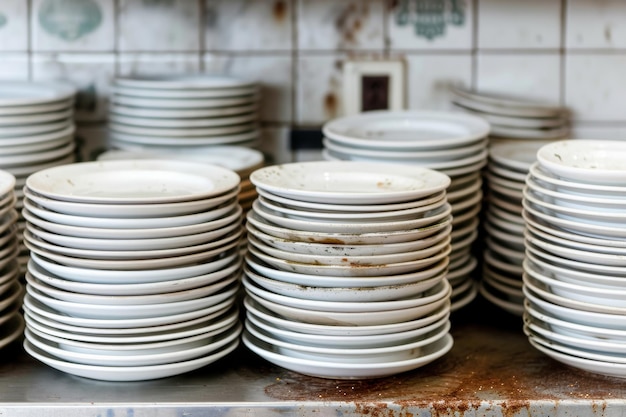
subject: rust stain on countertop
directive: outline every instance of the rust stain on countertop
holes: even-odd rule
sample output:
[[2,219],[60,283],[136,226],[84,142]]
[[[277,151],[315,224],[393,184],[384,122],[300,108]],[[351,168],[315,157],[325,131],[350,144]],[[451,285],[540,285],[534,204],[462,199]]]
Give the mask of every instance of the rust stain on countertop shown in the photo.
[[[280,400],[313,401],[341,401],[354,402],[357,414],[378,417],[395,416],[412,417],[408,411],[411,407],[430,408],[433,415],[463,414],[467,411],[477,409],[487,403],[499,407],[506,417],[516,415],[520,410],[529,409],[530,401],[545,400],[583,400],[594,401],[600,413],[606,405],[603,400],[624,398],[626,394],[626,385],[623,380],[597,375],[563,365],[549,358],[531,346],[522,332],[521,318],[507,316],[508,322],[493,325],[483,324],[470,314],[464,314],[470,318],[452,316],[452,334],[455,340],[455,346],[446,356],[423,368],[389,377],[367,380],[337,380],[309,377],[278,368],[276,382],[265,388],[267,396]],[[492,315],[507,315],[498,311],[491,311]]]

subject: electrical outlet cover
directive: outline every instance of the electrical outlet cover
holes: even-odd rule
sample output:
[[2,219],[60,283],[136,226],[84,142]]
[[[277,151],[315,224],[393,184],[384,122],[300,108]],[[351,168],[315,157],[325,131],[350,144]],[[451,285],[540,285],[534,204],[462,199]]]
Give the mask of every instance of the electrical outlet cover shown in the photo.
[[403,61],[397,60],[349,60],[344,63],[344,78],[343,89],[344,115],[351,115],[371,110],[405,110],[405,66]]

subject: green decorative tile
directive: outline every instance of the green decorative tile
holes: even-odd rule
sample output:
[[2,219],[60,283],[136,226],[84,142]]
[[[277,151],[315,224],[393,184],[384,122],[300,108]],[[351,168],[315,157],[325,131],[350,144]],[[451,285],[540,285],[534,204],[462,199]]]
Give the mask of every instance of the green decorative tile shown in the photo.
[[102,12],[98,4],[93,0],[46,0],[41,5],[38,12],[38,19],[42,28],[51,35],[55,36],[67,41],[72,41],[77,40],[96,30],[102,24]]

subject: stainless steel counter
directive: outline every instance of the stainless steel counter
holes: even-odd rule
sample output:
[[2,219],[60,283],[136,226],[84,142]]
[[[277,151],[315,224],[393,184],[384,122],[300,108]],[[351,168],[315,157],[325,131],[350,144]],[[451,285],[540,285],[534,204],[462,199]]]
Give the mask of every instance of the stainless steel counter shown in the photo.
[[408,373],[376,380],[352,381],[325,380],[303,376],[273,366],[242,348],[221,361],[195,372],[167,379],[135,383],[108,383],[79,378],[59,372],[33,360],[17,344],[3,351],[0,366],[0,416],[87,416],[110,417],[173,416],[324,416],[416,417],[421,416],[609,416],[626,414],[626,380],[598,376],[561,365],[531,348],[521,330],[521,320],[479,302],[453,316],[454,348],[448,355],[432,364]]

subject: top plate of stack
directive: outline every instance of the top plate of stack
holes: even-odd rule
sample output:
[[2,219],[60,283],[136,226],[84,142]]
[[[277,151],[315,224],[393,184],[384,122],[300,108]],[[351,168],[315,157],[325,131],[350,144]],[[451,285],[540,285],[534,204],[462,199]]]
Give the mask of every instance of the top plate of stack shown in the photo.
[[110,112],[110,127],[113,133],[113,141],[116,146],[125,149],[134,146],[189,146],[235,144],[248,145],[258,139],[257,114],[258,88],[254,83],[229,77],[203,74],[195,75],[137,76],[116,79]]
[[497,93],[472,91],[453,86],[451,90],[453,104],[459,109],[467,113],[481,117],[488,121],[492,127],[491,135],[501,137],[527,139],[554,139],[564,137],[569,131],[568,111],[558,105],[520,97],[507,96]]

